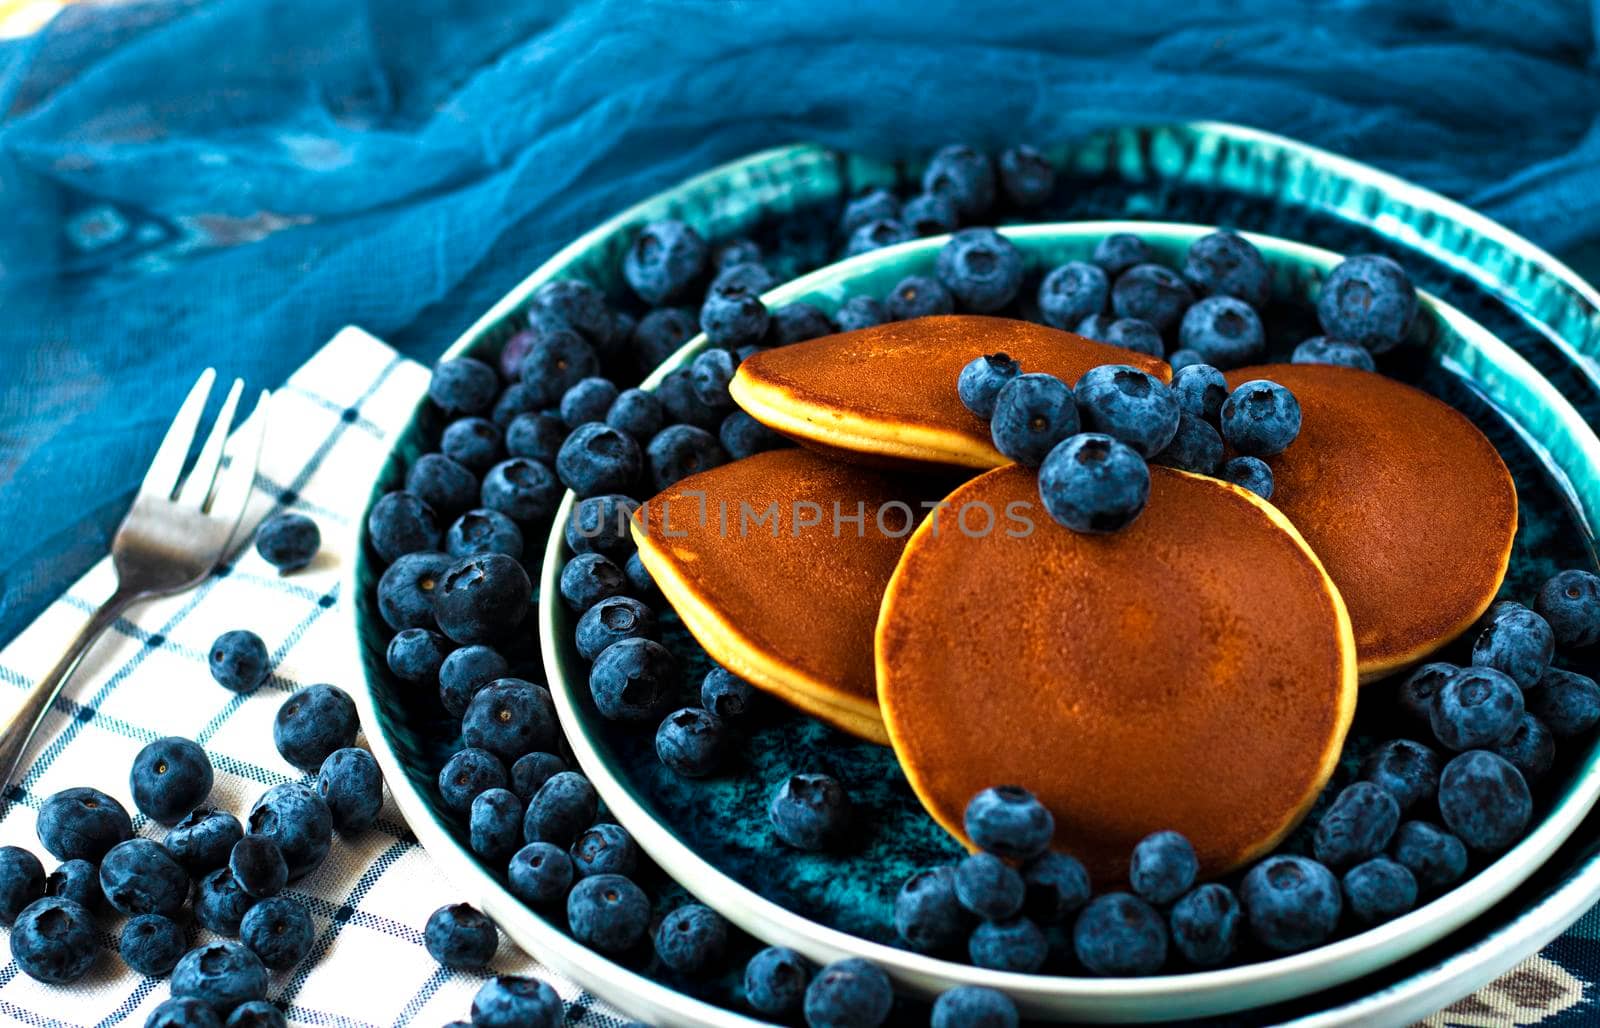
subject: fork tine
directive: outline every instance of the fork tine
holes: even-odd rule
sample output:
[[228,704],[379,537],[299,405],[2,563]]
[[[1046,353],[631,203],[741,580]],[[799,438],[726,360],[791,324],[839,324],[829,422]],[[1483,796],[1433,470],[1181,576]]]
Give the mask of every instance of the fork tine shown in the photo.
[[185,399],[162,442],[141,485],[140,495],[169,500],[175,490],[198,426],[199,419],[216,376],[213,367],[203,371]]
[[256,407],[228,448],[230,459],[228,466],[219,473],[209,513],[236,526],[244,511],[253,488],[269,414],[271,394],[268,390],[262,390]]
[[230,388],[211,431],[201,449],[194,466],[180,490],[178,501],[181,505],[204,510],[211,493],[244,383],[242,379],[235,378]]

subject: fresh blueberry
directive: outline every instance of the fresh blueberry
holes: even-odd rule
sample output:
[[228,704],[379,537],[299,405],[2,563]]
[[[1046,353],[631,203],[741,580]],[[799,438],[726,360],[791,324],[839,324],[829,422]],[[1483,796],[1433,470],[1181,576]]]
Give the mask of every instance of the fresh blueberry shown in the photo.
[[452,561],[445,553],[425,552],[404,555],[389,566],[380,578],[377,594],[380,615],[390,627],[398,630],[408,628],[434,628],[433,600],[439,580]]
[[102,892],[109,904],[122,913],[133,915],[151,913],[173,916],[180,910],[188,897],[190,882],[186,872],[158,842],[137,837],[118,844],[105,854],[99,869],[99,878]]
[[314,790],[297,782],[286,782],[270,788],[253,806],[247,820],[249,834],[265,836],[277,844],[286,861],[290,881],[297,880],[318,867],[326,856],[331,843],[332,821],[327,805]]
[[880,187],[874,187],[862,191],[847,202],[840,219],[840,230],[846,237],[862,225],[875,220],[894,220],[899,218],[901,211],[900,201],[890,190]]
[[1210,883],[1202,885],[1183,896],[1172,908],[1169,919],[1172,942],[1181,955],[1192,964],[1203,967],[1214,966],[1225,962],[1236,950],[1242,913],[1239,902],[1231,890],[1222,884]]
[[1044,852],[1053,836],[1055,825],[1051,813],[1031,792],[1018,786],[1004,785],[983,789],[970,800],[964,812],[963,826],[971,841],[984,851],[1009,859],[1024,860],[1038,856]]
[[1346,259],[1333,269],[1323,283],[1317,307],[1320,323],[1328,336],[1362,345],[1375,354],[1380,354],[1399,344],[1406,336],[1417,310],[1417,292],[1402,267],[1389,258],[1375,255],[1361,255]]
[[171,989],[173,996],[190,996],[207,1003],[219,1012],[230,1011],[243,1003],[264,998],[268,982],[265,968],[254,952],[238,942],[223,940],[210,943],[190,951],[181,958],[171,974]]
[[700,276],[705,267],[708,255],[706,243],[694,228],[679,220],[660,220],[644,225],[625,254],[623,265],[624,277],[637,295],[649,305],[655,306],[683,295]]
[[743,977],[745,1000],[758,1012],[774,1018],[789,1014],[797,1010],[802,1002],[811,972],[811,966],[800,954],[788,948],[775,946],[762,949],[747,962]]
[[188,947],[183,929],[170,918],[157,914],[142,914],[127,920],[120,934],[119,954],[130,969],[139,974],[151,977],[164,977],[171,972]]
[[537,315],[541,323],[565,326],[593,341],[605,338],[611,330],[612,319],[603,293],[589,282],[571,279],[559,279],[546,282],[535,292],[529,312],[530,322]]
[[540,405],[533,391],[518,381],[515,366],[506,374],[513,381],[500,395],[490,413],[490,420],[503,431],[507,431],[512,423],[521,415],[534,413]]
[[445,428],[441,436],[440,449],[444,455],[479,475],[501,459],[503,450],[503,433],[497,425],[483,418],[463,418],[453,422]]
[[913,275],[902,279],[885,297],[885,305],[893,320],[906,320],[919,317],[950,314],[955,310],[954,296],[937,279],[920,275]]
[[1053,375],[1032,373],[1019,375],[1004,384],[996,397],[990,432],[993,444],[1003,455],[1027,467],[1038,467],[1045,457],[1058,443],[1077,432],[1079,425],[1079,410],[1072,389]]
[[1097,243],[1092,258],[1093,263],[1110,275],[1115,276],[1137,265],[1150,263],[1155,260],[1155,255],[1141,237],[1130,233],[1114,233],[1105,237]]
[[579,381],[564,393],[559,404],[559,412],[564,424],[573,429],[590,422],[603,422],[606,414],[619,395],[618,389],[610,380],[600,377],[590,377]]
[[761,289],[756,288],[757,284],[731,277],[725,271],[712,286],[701,308],[699,318],[700,327],[709,342],[716,347],[733,348],[750,343],[759,343],[766,332],[770,321],[769,311],[760,298]]
[[659,758],[664,766],[679,776],[694,778],[711,775],[721,763],[727,735],[724,724],[719,717],[704,709],[691,707],[680,709],[663,720],[656,733],[655,746]]
[[605,423],[616,430],[626,433],[641,445],[647,443],[665,424],[665,411],[660,401],[654,394],[638,388],[631,388],[619,394],[606,412],[604,418]]
[[424,944],[430,955],[442,966],[455,969],[478,969],[487,965],[498,945],[498,932],[493,922],[479,910],[464,902],[437,908],[429,918],[424,929]]
[[1130,865],[1129,880],[1136,894],[1151,903],[1163,905],[1174,901],[1192,887],[1199,871],[1198,856],[1187,838],[1175,831],[1160,831],[1145,837],[1134,847]]
[[546,842],[534,842],[523,846],[511,859],[508,870],[508,888],[518,898],[535,907],[548,907],[566,896],[574,877],[573,863],[565,850],[555,844]]
[[1220,477],[1233,484],[1248,490],[1265,500],[1271,500],[1274,489],[1274,479],[1270,466],[1258,458],[1250,456],[1232,457],[1223,462],[1218,472]]
[[1439,809],[1446,826],[1471,849],[1496,854],[1508,848],[1523,835],[1531,816],[1531,796],[1523,775],[1506,759],[1485,750],[1472,750],[1457,756],[1448,763],[1442,773],[1438,796]]
[[506,775],[503,765],[495,755],[485,750],[468,747],[457,751],[444,763],[437,781],[446,808],[459,813],[466,813],[475,797],[488,789],[505,787]]
[[581,834],[571,845],[569,854],[571,858],[573,870],[579,878],[600,874],[633,875],[638,866],[639,856],[638,848],[629,833],[619,825],[607,821],[593,826]]
[[1200,295],[1236,297],[1253,307],[1262,307],[1270,297],[1271,273],[1260,251],[1246,239],[1230,231],[1216,231],[1198,239],[1188,248],[1183,275]]
[[963,219],[973,219],[985,214],[993,204],[995,192],[995,169],[988,155],[968,144],[952,144],[942,148],[935,153],[924,171],[921,184],[924,191],[948,197]]
[[436,550],[440,540],[440,529],[435,512],[418,497],[408,492],[396,491],[386,494],[374,504],[368,516],[367,526],[370,542],[383,561],[391,563],[407,553]]
[[104,905],[104,897],[99,884],[98,867],[84,859],[64,861],[44,879],[44,894],[72,900],[93,913]]
[[1553,767],[1556,753],[1555,737],[1545,725],[1531,714],[1524,714],[1510,738],[1494,748],[1494,752],[1506,759],[1521,772],[1526,780],[1534,781],[1544,776]]
[[594,821],[598,810],[598,796],[589,780],[578,772],[567,771],[555,774],[542,786],[529,803],[523,826],[524,841],[529,842],[546,841],[566,848]]
[[569,609],[581,613],[603,599],[623,594],[629,586],[621,568],[600,554],[576,554],[565,566],[560,577],[560,592]]
[[1182,410],[1202,420],[1213,423],[1219,420],[1222,407],[1229,394],[1226,380],[1222,372],[1212,365],[1200,363],[1189,365],[1174,372],[1171,388]]
[[441,454],[431,453],[422,456],[412,465],[407,474],[405,491],[416,496],[437,513],[449,514],[466,509],[477,501],[480,486],[476,477],[470,470]]
[[1179,275],[1162,265],[1148,263],[1135,266],[1120,274],[1111,290],[1111,308],[1118,318],[1137,318],[1145,321],[1164,333],[1177,324],[1194,301],[1194,297],[1189,287]]
[[1167,928],[1160,914],[1144,900],[1126,892],[1112,892],[1096,897],[1080,913],[1074,925],[1072,942],[1079,960],[1090,973],[1106,976],[1132,976],[1154,974],[1165,963],[1168,947]]
[[315,772],[331,752],[353,744],[358,727],[355,705],[348,694],[333,685],[319,684],[304,688],[290,695],[280,706],[274,722],[273,737],[276,748],[286,761],[304,771]]
[[660,401],[666,413],[665,424],[670,425],[676,423],[707,429],[716,428],[725,412],[708,406],[699,399],[694,389],[691,367],[685,366],[677,368],[665,375],[655,388],[654,393]]
[[874,964],[859,958],[848,958],[822,967],[806,988],[803,1003],[805,1022],[812,1028],[874,1028],[886,1022],[893,1004],[893,988],[887,975]]
[[918,236],[927,236],[953,232],[959,225],[959,215],[955,205],[948,197],[934,193],[923,192],[905,202],[903,206],[900,221]]
[[1401,739],[1382,743],[1363,760],[1360,771],[1362,778],[1381,787],[1395,799],[1402,813],[1420,802],[1425,802],[1435,795],[1443,763],[1439,756],[1428,747],[1410,740]]
[[1147,322],[1131,318],[1122,318],[1111,323],[1105,333],[1103,341],[1109,344],[1161,359],[1165,352],[1165,344],[1159,332]]
[[363,830],[374,824],[382,805],[382,775],[375,758],[363,748],[347,747],[333,751],[321,764],[317,777],[317,791],[328,807],[333,826],[342,834]]
[[1489,612],[1486,626],[1474,641],[1472,649],[1472,664],[1477,667],[1492,668],[1510,677],[1519,688],[1530,689],[1536,686],[1551,661],[1554,652],[1555,638],[1552,628],[1543,617],[1519,603],[1504,601],[1494,605]]
[[1126,443],[1142,456],[1150,456],[1160,452],[1171,442],[1178,430],[1181,412],[1176,394],[1154,376],[1131,366],[1111,364],[1092,368],[1081,377],[1073,391],[1085,430],[1107,435]]
[[885,323],[889,318],[888,313],[881,302],[871,296],[855,296],[844,302],[835,313],[834,318],[838,331],[849,332],[876,326]]
[[171,735],[146,744],[135,758],[130,774],[130,788],[136,806],[142,813],[163,824],[172,824],[202,803],[210,793],[214,778],[213,768],[204,750],[191,740]]
[[750,684],[720,666],[715,666],[708,672],[702,682],[700,693],[702,707],[723,720],[740,716],[750,709],[755,700],[755,690]]
[[509,672],[509,663],[499,652],[486,645],[471,645],[454,650],[444,660],[439,673],[441,703],[448,712],[458,717],[464,715],[472,697],[490,682],[506,676]]
[[192,997],[171,997],[154,1008],[145,1023],[144,1028],[223,1028],[223,1021],[209,1005]]
[[434,368],[428,389],[429,398],[447,414],[480,414],[491,407],[499,390],[499,377],[492,366],[472,358],[456,358],[439,362]]
[[936,263],[936,275],[964,309],[980,313],[990,313],[1002,309],[1015,298],[1022,284],[1024,268],[1022,254],[1011,241],[990,228],[970,228],[958,232],[940,249]]
[[216,682],[237,693],[248,694],[258,688],[266,679],[270,671],[270,655],[263,641],[253,632],[246,630],[231,630],[218,637],[211,646],[208,656],[208,663],[211,675]]
[[1076,334],[1089,339],[1103,342],[1110,332],[1110,328],[1118,319],[1113,315],[1105,313],[1095,313],[1087,316],[1075,326],[1072,331]]
[[409,628],[400,632],[391,639],[386,651],[386,664],[395,676],[407,682],[436,682],[439,671],[451,648],[448,642],[438,633],[422,628]]
[[555,774],[569,769],[560,757],[548,752],[531,752],[522,755],[512,764],[510,788],[525,802],[529,801],[542,785]]
[[525,811],[525,804],[514,792],[505,788],[493,788],[478,794],[472,801],[469,813],[469,840],[473,852],[486,859],[498,863],[507,859],[522,845],[522,827]]
[[559,995],[547,983],[531,977],[497,976],[486,981],[476,994],[471,1007],[471,1023],[474,1028],[557,1028],[564,1020],[564,1005]]
[[603,599],[588,609],[580,618],[575,630],[575,644],[581,656],[586,660],[597,660],[600,654],[616,643],[626,639],[651,639],[657,635],[657,620],[653,610],[632,597],[617,596]]
[[506,451],[510,456],[530,459],[548,466],[553,464],[568,433],[568,426],[556,415],[548,412],[521,413],[507,426],[505,438]]
[[243,891],[255,898],[265,898],[280,892],[287,882],[288,869],[282,853],[275,842],[263,836],[246,835],[233,847],[229,862],[229,870]]
[[898,892],[894,907],[894,925],[900,938],[917,952],[932,953],[950,949],[966,937],[970,929],[970,917],[957,897],[955,869],[945,866],[920,871],[907,878]]
[[524,548],[524,536],[515,521],[499,511],[485,508],[464,512],[452,524],[446,533],[444,545],[449,556],[456,559],[486,553],[500,553],[514,558],[521,558]]
[[1079,261],[1072,261],[1053,268],[1042,280],[1038,291],[1037,300],[1041,316],[1046,324],[1065,330],[1073,330],[1086,318],[1100,313],[1105,309],[1110,290],[1110,283],[1106,272],[1095,265]]
[[60,860],[83,859],[96,862],[113,846],[132,837],[131,819],[120,803],[109,795],[90,787],[74,787],[54,793],[41,804],[36,823],[37,834],[45,849]]
[[[480,498],[484,507],[498,511],[519,522],[535,522],[549,517],[554,511],[561,495],[561,482],[544,464],[527,458],[515,457],[496,464],[486,473],[481,486]],[[570,442],[570,437],[557,456],[558,465]],[[628,438],[617,433],[620,438]]]
[[624,566],[624,573],[631,588],[637,596],[650,600],[660,600],[660,594],[649,571],[645,566],[638,552],[629,555]]
[[1092,891],[1087,871],[1077,859],[1059,852],[1045,851],[1021,867],[1025,886],[1024,912],[1034,921],[1048,924],[1060,922],[1069,914],[1082,907],[1091,897]]
[[1300,951],[1319,945],[1330,937],[1337,926],[1342,907],[1342,899],[1338,881],[1324,865],[1303,856],[1279,855],[1265,859],[1251,868],[1242,881],[1240,895],[1253,936],[1268,949],[1284,953]]
[[1056,172],[1054,166],[1035,148],[1023,143],[1003,151],[998,162],[1001,182],[1005,192],[1015,206],[1025,208],[1040,206],[1049,199],[1054,189]]
[[462,720],[462,739],[467,746],[484,749],[505,760],[512,760],[529,751],[548,751],[555,748],[559,734],[553,703],[547,689],[520,679],[504,678],[495,681],[477,692],[471,700]]
[[532,584],[520,561],[503,554],[489,553],[461,558],[449,567],[439,581],[435,596],[435,617],[441,631],[455,642],[463,644],[486,643],[508,633],[523,623],[530,608]]
[[1318,364],[1348,367],[1371,372],[1375,370],[1375,363],[1370,352],[1360,345],[1322,336],[1317,336],[1308,339],[1297,345],[1291,357],[1291,362],[1297,364]]
[[1189,366],[1205,363],[1202,356],[1193,349],[1179,347],[1167,355],[1167,362],[1174,372]]
[[192,811],[168,830],[163,842],[168,851],[191,876],[197,878],[205,872],[224,866],[234,845],[244,833],[239,820],[230,813],[211,809],[201,808]]
[[1446,748],[1457,752],[1497,746],[1509,739],[1524,713],[1524,695],[1509,676],[1489,667],[1472,667],[1464,670],[1444,683],[1435,695],[1430,715],[1434,735]]
[[1259,379],[1246,382],[1237,387],[1223,404],[1220,415],[1220,425],[1223,437],[1233,449],[1244,455],[1263,457],[1274,455],[1287,449],[1298,435],[1301,427],[1301,411],[1298,402],[1289,390],[1275,382]]
[[259,555],[282,574],[306,566],[319,551],[321,539],[318,527],[312,519],[302,514],[290,512],[282,512],[267,518],[258,527],[255,534],[255,546]]
[[655,641],[641,638],[627,638],[612,644],[596,657],[589,676],[589,687],[599,713],[607,719],[634,722],[654,721],[674,691],[678,676],[676,661],[667,649]]
[[726,948],[729,929],[726,921],[720,914],[698,903],[687,903],[674,909],[663,918],[654,935],[655,950],[662,963],[679,973],[692,974],[719,962]]
[[934,1003],[930,1022],[931,1028],[1015,1028],[1019,1023],[1019,1016],[1015,1005],[1005,994],[986,987],[969,985],[954,988],[942,993]]
[[1589,647],[1600,641],[1600,576],[1588,571],[1573,569],[1555,574],[1540,587],[1533,608],[1549,625],[1558,644],[1564,647]]
[[708,470],[726,462],[727,456],[716,436],[703,429],[684,424],[675,424],[667,427],[653,437],[647,447],[646,458],[651,482],[657,491],[664,491],[684,478]]
[[506,380],[515,382],[518,378],[521,365],[538,336],[542,322],[535,321],[532,326],[518,330],[505,342],[496,361],[498,369]]
[[1588,732],[1600,719],[1600,687],[1588,676],[1557,668],[1550,668],[1543,674],[1538,686],[1526,695],[1526,710],[1538,718],[1557,738],[1567,738]]
[[1185,471],[1206,475],[1214,475],[1223,458],[1224,446],[1220,434],[1208,423],[1186,411],[1181,411],[1178,430],[1169,444],[1151,459],[1155,463]]
[[642,941],[647,934],[650,917],[650,904],[643,891],[628,878],[613,874],[602,874],[580,879],[567,896],[567,911],[570,930],[579,942],[603,953],[618,953],[631,949]]
[[963,404],[974,414],[986,421],[992,420],[998,396],[1002,389],[1020,374],[1020,364],[1002,352],[975,358],[964,367],[958,378],[958,394]]
[[696,395],[703,404],[714,409],[724,409],[733,405],[727,387],[736,372],[738,361],[729,350],[713,347],[699,353],[690,366],[691,379]]
[[280,971],[293,967],[309,953],[314,939],[314,925],[310,915],[301,903],[286,896],[274,896],[255,904],[243,917],[240,927],[240,941],[253,952],[267,968]]
[[956,866],[954,884],[956,896],[962,907],[980,917],[994,921],[1007,919],[1018,913],[1023,905],[1025,885],[1020,873],[998,857],[982,851],[963,858]]
[[520,381],[539,405],[556,405],[568,389],[583,380],[600,374],[600,359],[594,347],[576,332],[560,328],[542,332],[532,346],[520,369]]
[[1197,352],[1205,362],[1220,367],[1237,367],[1257,361],[1265,351],[1264,331],[1258,315],[1247,303],[1231,296],[1211,296],[1197,302],[1184,313],[1179,334],[1180,347]]
[[287,1017],[277,1006],[266,1000],[255,1000],[239,1005],[229,1016],[223,1028],[287,1028]]
[[99,951],[93,919],[89,912],[75,902],[55,897],[44,897],[34,901],[17,914],[10,931],[11,956],[20,970],[37,981],[53,984],[66,984],[81,978],[94,963]]
[[11,925],[23,908],[46,894],[46,876],[41,862],[31,852],[16,846],[0,847],[0,924]]
[[1459,838],[1429,822],[1421,821],[1409,821],[1400,825],[1396,833],[1393,848],[1394,859],[1411,871],[1420,888],[1425,892],[1436,893],[1453,886],[1465,873],[1468,862],[1467,849]]
[[914,231],[904,222],[896,219],[876,219],[860,226],[851,233],[846,243],[845,256],[852,257],[908,241],[915,237]]
[[1144,510],[1150,486],[1149,469],[1141,456],[1130,446],[1105,434],[1081,433],[1064,440],[1050,452],[1040,470],[1039,489],[1043,505],[1057,523],[1074,531],[1090,533],[1114,533],[1132,522]]
[[646,370],[658,365],[699,332],[698,317],[690,310],[678,307],[654,309],[641,318],[633,333],[633,345],[638,354],[640,366]]
[[770,290],[779,284],[779,280],[770,269],[758,261],[753,261],[727,265],[721,268],[709,288],[713,290],[720,286],[735,287],[746,292],[759,295]]
[[1425,724],[1430,724],[1435,696],[1443,686],[1461,672],[1460,668],[1452,664],[1441,662],[1434,662],[1420,666],[1410,673],[1398,690],[1397,697],[1400,706],[1414,718]]
[[749,238],[741,237],[718,244],[713,250],[711,256],[712,266],[719,271],[727,267],[747,263],[759,264],[762,258],[762,252],[759,244]]
[[742,410],[734,410],[725,417],[718,429],[718,440],[731,459],[737,460],[784,446],[786,442],[781,435],[761,423]]
[[624,560],[634,549],[628,525],[633,514],[639,506],[638,502],[627,496],[613,494],[579,501],[564,529],[565,542],[574,553],[597,552],[617,562]]
[[833,334],[833,325],[825,313],[813,304],[801,302],[795,302],[784,305],[773,310],[764,342],[770,346],[784,346]]
[[826,775],[815,773],[803,773],[790,776],[774,792],[768,804],[768,817],[777,836],[784,843],[797,849],[816,851],[828,848],[840,841],[850,822],[851,806],[848,796],[836,780]]
[[1370,781],[1358,781],[1342,789],[1317,826],[1313,842],[1316,859],[1330,868],[1339,869],[1380,854],[1388,844],[1399,823],[1400,805],[1389,791]]
[[1393,860],[1380,856],[1360,864],[1345,873],[1342,884],[1345,904],[1358,920],[1366,924],[1375,924],[1392,919],[1415,907],[1419,885],[1410,870]]
[[242,919],[257,901],[242,890],[227,867],[221,867],[205,875],[197,885],[193,905],[195,920],[202,927],[218,935],[234,936],[239,933]]

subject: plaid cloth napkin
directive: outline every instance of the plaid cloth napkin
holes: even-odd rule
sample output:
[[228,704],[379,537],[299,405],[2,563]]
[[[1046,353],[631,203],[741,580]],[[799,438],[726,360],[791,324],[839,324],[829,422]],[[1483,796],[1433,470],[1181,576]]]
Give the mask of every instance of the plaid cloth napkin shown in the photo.
[[[343,555],[336,551],[369,490],[372,476],[426,386],[428,371],[360,330],[346,329],[326,345],[273,395],[271,422],[246,526],[285,506],[314,517],[323,530],[323,551],[308,568],[282,578],[249,547],[232,564],[187,593],[138,605],[99,640],[50,712],[24,761],[25,772],[0,800],[0,844],[22,845],[40,856],[48,872],[56,863],[36,839],[35,820],[42,799],[63,788],[89,784],[115,795],[133,814],[136,833],[160,839],[164,828],[135,811],[127,775],[138,749],[161,735],[185,735],[204,746],[217,772],[210,804],[242,817],[270,785],[303,777],[280,757],[272,743],[272,721],[285,693],[326,679],[344,640],[338,619],[327,616],[338,602]],[[390,800],[373,830],[337,839],[324,865],[287,891],[311,911],[318,933],[306,961],[273,977],[269,994],[295,1024],[437,1026],[466,1017],[483,976],[442,970],[424,949],[421,931],[432,910],[460,898],[412,836]],[[0,1020],[45,1027],[138,1024],[170,994],[166,982],[132,973],[114,953],[122,920],[102,919],[104,953],[89,975],[70,986],[46,986],[20,973],[7,948],[0,974]],[[0,653],[0,692],[25,689],[49,670],[69,640],[115,583],[109,560],[103,560]],[[271,648],[276,673],[251,697],[237,696],[212,681],[206,654],[216,636],[234,627],[254,630]],[[614,1027],[625,1020],[504,941],[490,968],[497,973],[540,976],[568,1001],[568,1023]]]

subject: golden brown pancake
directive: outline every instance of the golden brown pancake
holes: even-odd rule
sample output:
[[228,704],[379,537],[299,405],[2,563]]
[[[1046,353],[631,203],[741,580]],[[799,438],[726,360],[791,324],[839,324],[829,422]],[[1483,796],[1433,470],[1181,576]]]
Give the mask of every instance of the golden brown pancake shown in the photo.
[[[828,460],[801,448],[762,453],[686,478],[644,504],[630,524],[642,561],[683,622],[712,658],[748,682],[850,733],[885,745],[888,739],[877,709],[872,637],[883,592],[911,530],[923,513],[920,496],[940,497],[949,487]],[[863,514],[862,526],[843,519]],[[841,515],[835,535],[835,503]]]
[[1286,452],[1267,459],[1276,480],[1271,502],[1289,518],[1322,560],[1349,606],[1363,682],[1376,679],[1416,663],[1461,634],[1487,609],[1505,576],[1517,523],[1517,495],[1510,475],[1494,446],[1464,415],[1432,396],[1380,374],[1326,365],[1271,364],[1228,372],[1229,387],[1260,377],[1279,382],[1294,392],[1302,411],[1302,432]]
[[[1237,866],[1272,848],[1301,819],[1333,772],[1355,708],[1357,684],[1351,627],[1338,591],[1292,526],[1270,505],[1226,482],[1153,466],[1149,506],[1130,527],[1111,535],[1077,534],[1053,522],[1038,503],[1035,474],[1012,465],[982,475],[949,495],[938,532],[928,518],[908,543],[883,601],[876,639],[878,695],[891,740],[912,787],[935,820],[967,844],[962,818],[968,799],[984,788],[1012,783],[1032,790],[1055,815],[1055,847],[1083,859],[1099,888],[1124,881],[1133,844],[1149,832],[1174,828],[1192,840],[1207,877]],[[1031,502],[1032,534],[951,532],[952,514],[968,503],[1003,511],[1012,502]]]
[[896,461],[987,469],[1009,463],[992,445],[988,424],[965,408],[956,392],[959,373],[974,358],[1002,351],[1021,363],[1023,373],[1052,373],[1072,385],[1090,368],[1109,363],[1130,364],[1170,381],[1171,367],[1159,359],[1026,321],[971,315],[923,317],[819,338],[754,354],[740,365],[729,389],[736,402],[760,422],[806,445],[837,455],[858,454],[873,462]]

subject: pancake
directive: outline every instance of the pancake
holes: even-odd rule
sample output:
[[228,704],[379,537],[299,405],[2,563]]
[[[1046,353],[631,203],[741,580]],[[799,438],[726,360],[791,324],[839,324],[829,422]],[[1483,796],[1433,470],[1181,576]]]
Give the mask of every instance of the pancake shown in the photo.
[[1124,881],[1133,844],[1152,831],[1175,828],[1193,841],[1206,878],[1240,865],[1276,846],[1310,808],[1335,768],[1355,707],[1357,684],[1352,633],[1343,602],[1313,553],[1281,514],[1252,494],[1222,481],[1154,466],[1148,507],[1128,529],[1106,536],[1073,533],[1052,521],[1038,503],[1035,475],[1013,465],[981,475],[947,497],[950,510],[977,503],[999,511],[1016,502],[1031,503],[1032,534],[933,532],[931,518],[913,533],[885,596],[876,635],[878,696],[893,746],[914,791],[936,821],[971,847],[961,824],[968,799],[986,787],[1013,783],[1034,791],[1056,817],[1055,847],[1083,860],[1100,890]]
[[1230,387],[1257,377],[1279,382],[1294,392],[1302,411],[1302,433],[1285,453],[1266,459],[1276,478],[1272,502],[1289,518],[1322,560],[1350,608],[1362,681],[1375,680],[1421,661],[1468,629],[1490,605],[1506,573],[1517,522],[1517,497],[1511,476],[1493,445],[1463,414],[1428,394],[1379,374],[1328,365],[1271,364],[1228,372]]
[[[877,709],[872,639],[881,598],[912,528],[922,515],[921,497],[941,498],[950,486],[831,461],[801,448],[766,452],[686,478],[641,506],[630,524],[643,564],[692,634],[712,658],[753,685],[851,734],[886,745],[888,738]],[[836,536],[834,509],[849,517],[864,512],[863,527],[840,519]],[[758,524],[774,505],[777,514]]]
[[987,423],[965,408],[956,392],[960,371],[976,357],[1002,351],[1020,362],[1023,373],[1052,373],[1072,385],[1090,368],[1109,363],[1130,364],[1170,381],[1171,367],[1157,358],[1093,341],[1071,333],[1020,320],[968,315],[947,315],[894,322],[763,351],[743,360],[729,388],[734,400],[758,421],[806,445],[837,456],[859,455],[872,463],[905,462],[985,469],[1011,463],[992,446]]

